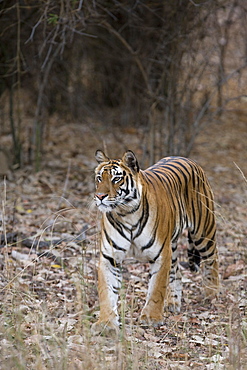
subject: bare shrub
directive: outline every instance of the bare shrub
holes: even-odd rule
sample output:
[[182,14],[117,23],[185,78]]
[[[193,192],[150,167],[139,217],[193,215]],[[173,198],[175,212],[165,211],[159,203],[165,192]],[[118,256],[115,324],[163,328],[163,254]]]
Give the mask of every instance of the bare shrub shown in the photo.
[[[142,127],[145,139],[140,145],[143,152],[143,159],[148,158],[153,163],[158,157],[168,154],[188,155],[201,128],[217,117],[234,102],[238,101],[243,95],[242,77],[246,72],[246,3],[242,0],[209,1],[196,3],[192,1],[156,2],[109,2],[99,1],[89,2],[61,0],[57,2],[51,0],[38,3],[34,1],[28,6],[19,2],[4,2],[1,9],[3,43],[1,47],[4,52],[2,58],[1,93],[8,90],[11,98],[13,90],[21,91],[21,87],[29,89],[33,96],[33,122],[29,135],[29,160],[39,169],[42,153],[42,143],[49,116],[56,112],[67,119],[75,119],[83,122],[88,116],[93,117],[97,115],[104,124],[117,129],[118,125]],[[10,105],[16,104],[7,112],[11,126],[15,156],[15,162],[20,162],[23,140],[20,134],[24,125],[19,108],[21,93],[14,102],[10,98]]]

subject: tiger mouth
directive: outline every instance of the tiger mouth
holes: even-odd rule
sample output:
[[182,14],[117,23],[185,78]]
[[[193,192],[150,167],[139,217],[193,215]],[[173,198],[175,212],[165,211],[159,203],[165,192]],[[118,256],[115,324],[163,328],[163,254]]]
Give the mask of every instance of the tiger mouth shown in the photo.
[[112,210],[117,207],[117,203],[113,203],[107,204],[103,202],[99,203],[96,203],[96,206],[102,211]]

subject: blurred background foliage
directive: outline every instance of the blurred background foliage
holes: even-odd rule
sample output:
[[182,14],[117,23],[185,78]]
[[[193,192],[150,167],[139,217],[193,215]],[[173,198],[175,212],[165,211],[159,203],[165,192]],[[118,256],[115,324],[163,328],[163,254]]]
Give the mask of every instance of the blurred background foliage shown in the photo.
[[[15,169],[23,165],[23,157],[36,171],[40,169],[45,128],[50,124],[49,118],[55,113],[64,120],[83,122],[90,118],[101,120],[105,127],[139,127],[144,133],[143,149],[151,163],[157,158],[168,154],[189,155],[196,137],[203,127],[246,98],[244,88],[247,60],[247,5],[245,0],[213,0],[131,1],[97,0],[93,1],[71,0],[1,0],[0,5],[0,64],[0,82],[1,134],[10,131],[12,138],[12,147],[10,151],[1,146],[0,150],[6,154]],[[24,111],[32,118],[28,123],[24,116]]]

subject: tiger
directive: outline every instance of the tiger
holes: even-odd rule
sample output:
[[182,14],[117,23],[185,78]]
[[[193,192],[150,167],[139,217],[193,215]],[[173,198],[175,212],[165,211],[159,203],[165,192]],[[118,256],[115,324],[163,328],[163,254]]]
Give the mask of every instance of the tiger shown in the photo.
[[95,190],[94,199],[97,207],[102,214],[100,244],[100,252],[98,272],[98,288],[100,311],[98,320],[93,326],[94,332],[103,327],[119,331],[118,297],[122,282],[122,264],[126,257],[130,255],[140,262],[149,263],[150,267],[149,280],[146,301],[141,313],[140,322],[148,325],[159,326],[163,324],[163,317],[165,308],[174,313],[179,313],[181,309],[182,287],[182,276],[179,268],[177,244],[179,236],[185,229],[188,236],[188,263],[191,271],[198,271],[200,266],[202,271],[206,298],[211,299],[217,295],[219,290],[219,279],[218,252],[216,244],[216,223],[213,194],[205,173],[201,167],[193,160],[178,156],[170,156],[164,158],[145,170],[140,169],[136,156],[132,151],[127,150],[121,159],[110,159],[102,150],[97,150],[95,155],[98,165],[95,170]]

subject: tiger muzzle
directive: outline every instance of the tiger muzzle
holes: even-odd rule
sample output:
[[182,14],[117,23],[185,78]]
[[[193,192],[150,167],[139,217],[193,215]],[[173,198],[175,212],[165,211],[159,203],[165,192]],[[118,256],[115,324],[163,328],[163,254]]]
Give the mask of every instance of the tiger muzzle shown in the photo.
[[100,200],[101,201],[105,198],[106,198],[108,194],[102,193],[95,193],[95,198]]

